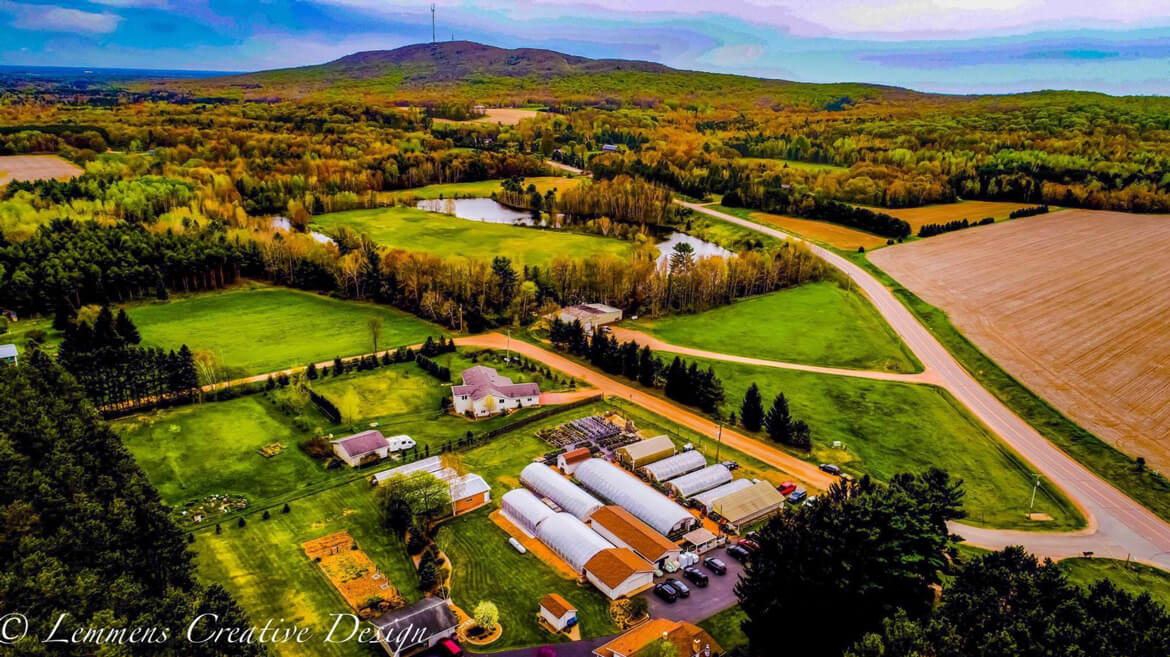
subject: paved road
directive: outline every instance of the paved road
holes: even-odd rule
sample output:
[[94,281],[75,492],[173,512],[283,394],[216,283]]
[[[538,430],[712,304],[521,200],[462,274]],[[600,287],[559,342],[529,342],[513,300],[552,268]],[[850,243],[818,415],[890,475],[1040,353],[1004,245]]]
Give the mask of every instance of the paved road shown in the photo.
[[[556,657],[591,657],[595,648],[605,644],[618,635],[610,635],[610,636],[585,639],[579,641],[554,644],[488,653],[481,653],[469,646],[465,646],[470,653],[479,654],[489,654],[493,657],[540,657],[550,654]],[[552,651],[542,653],[542,650]]]
[[[608,395],[619,397],[708,437],[715,438],[720,427],[714,422],[679,405],[625,384],[604,374],[581,365],[560,354],[526,342],[510,340],[502,334],[490,333],[455,338],[456,345],[496,349],[508,348],[528,358],[540,361],[575,378]],[[723,443],[790,475],[813,489],[824,490],[837,479],[819,470],[816,466],[724,426],[721,433]]]
[[725,548],[718,548],[702,556],[720,558],[728,567],[727,574],[722,576],[717,575],[700,564],[698,568],[708,575],[710,584],[705,588],[699,588],[683,577],[681,572],[656,579],[656,583],[672,577],[681,581],[692,590],[690,596],[669,604],[655,596],[652,590],[640,594],[648,600],[651,617],[693,622],[697,623],[737,604],[738,600],[734,592],[734,587],[743,569],[742,564],[726,554]]
[[[854,281],[927,369],[938,377],[940,386],[946,389],[1007,444],[1018,452],[1052,484],[1058,487],[1078,505],[1090,522],[1086,531],[1068,534],[984,530],[957,525],[952,529],[974,544],[996,549],[1009,545],[1019,544],[1039,555],[1057,558],[1092,550],[1097,556],[1128,557],[1164,568],[1170,568],[1170,525],[1091,472],[1048,441],[980,385],[896,297],[874,277],[860,267],[831,251],[810,243],[811,249]],[[786,233],[697,204],[675,201],[694,210],[781,239],[804,241]]]
[[621,342],[633,340],[656,351],[662,351],[700,358],[782,369],[794,370],[883,381],[937,385],[939,381],[932,371],[927,369],[921,373],[911,374],[817,366],[740,356],[681,346],[668,343],[641,331],[616,326],[611,328],[613,335]]

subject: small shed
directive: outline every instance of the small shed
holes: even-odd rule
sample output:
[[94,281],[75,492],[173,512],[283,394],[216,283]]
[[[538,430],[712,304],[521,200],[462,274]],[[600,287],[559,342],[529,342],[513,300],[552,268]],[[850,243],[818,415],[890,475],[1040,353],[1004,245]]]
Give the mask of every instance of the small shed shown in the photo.
[[642,440],[619,448],[616,452],[619,461],[628,468],[637,469],[666,458],[673,456],[676,452],[675,445],[667,435],[662,435]]
[[688,533],[683,536],[683,546],[693,548],[698,554],[703,554],[719,546],[720,542],[719,538],[712,532],[705,528],[700,527]]
[[557,632],[564,632],[578,623],[577,611],[562,595],[551,593],[540,599],[540,618]]
[[379,430],[369,430],[363,432],[332,441],[333,450],[335,455],[351,467],[355,467],[387,458],[391,445]]
[[586,447],[582,447],[562,453],[557,458],[557,466],[565,475],[572,476],[579,464],[587,460],[591,457],[591,451]]
[[0,363],[5,363],[14,365],[18,364],[18,351],[16,345],[11,343],[0,345]]

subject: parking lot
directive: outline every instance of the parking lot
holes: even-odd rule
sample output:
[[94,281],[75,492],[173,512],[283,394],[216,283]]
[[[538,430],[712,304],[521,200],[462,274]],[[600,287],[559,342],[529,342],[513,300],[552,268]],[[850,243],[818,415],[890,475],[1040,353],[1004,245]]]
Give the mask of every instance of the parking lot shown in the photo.
[[648,600],[651,617],[698,622],[734,605],[738,602],[733,589],[743,569],[742,564],[728,555],[725,548],[721,547],[706,553],[703,557],[717,557],[727,565],[727,573],[721,576],[714,573],[700,563],[697,567],[709,577],[709,585],[705,588],[700,588],[685,579],[681,571],[656,579],[656,584],[670,577],[683,581],[691,591],[690,597],[680,598],[675,603],[669,603],[655,596],[652,589],[639,594]]

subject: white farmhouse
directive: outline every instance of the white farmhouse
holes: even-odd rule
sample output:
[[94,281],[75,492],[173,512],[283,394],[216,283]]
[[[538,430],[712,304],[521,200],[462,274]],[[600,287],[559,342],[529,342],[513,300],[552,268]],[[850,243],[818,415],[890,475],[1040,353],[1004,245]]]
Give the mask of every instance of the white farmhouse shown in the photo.
[[503,412],[508,409],[537,406],[540,402],[540,391],[537,383],[512,383],[511,379],[498,375],[495,369],[483,366],[476,366],[462,372],[463,385],[452,386],[454,411],[459,414],[465,414],[470,411],[475,417],[483,417]]

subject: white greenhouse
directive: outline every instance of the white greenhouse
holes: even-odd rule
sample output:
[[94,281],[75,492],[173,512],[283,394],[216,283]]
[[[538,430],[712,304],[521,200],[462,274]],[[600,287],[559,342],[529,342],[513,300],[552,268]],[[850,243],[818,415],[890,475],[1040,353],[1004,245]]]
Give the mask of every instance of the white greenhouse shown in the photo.
[[525,489],[517,489],[506,492],[501,498],[501,507],[503,515],[515,525],[530,536],[535,536],[540,523],[555,514],[552,510],[529,491]]
[[615,547],[575,517],[568,513],[556,513],[540,523],[536,534],[539,539],[579,574],[583,574],[586,563],[600,552]]
[[677,495],[686,498],[731,482],[732,478],[731,471],[719,463],[666,482],[667,486],[674,490]]
[[709,512],[714,502],[725,496],[750,487],[754,484],[750,479],[737,479],[728,483],[709,490],[692,497],[692,501],[700,504],[704,512]]
[[625,509],[660,533],[668,536],[689,529],[698,524],[698,519],[686,510],[623,469],[600,459],[591,459],[579,465],[575,474],[584,486],[594,493]]
[[705,457],[697,451],[692,450],[652,463],[641,468],[641,471],[654,481],[662,482],[702,468],[707,465]]
[[532,463],[521,470],[520,481],[537,495],[549,498],[564,510],[580,520],[584,520],[603,505],[602,503],[548,466],[540,463]]

